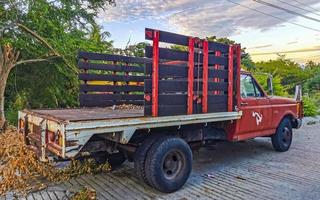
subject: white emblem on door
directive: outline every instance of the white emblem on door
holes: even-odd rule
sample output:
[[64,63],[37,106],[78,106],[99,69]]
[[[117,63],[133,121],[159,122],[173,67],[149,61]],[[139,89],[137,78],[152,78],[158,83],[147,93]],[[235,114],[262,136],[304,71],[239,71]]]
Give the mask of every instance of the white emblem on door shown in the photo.
[[258,113],[253,111],[252,113],[252,117],[255,117],[256,119],[256,124],[259,125],[260,125],[261,121],[262,123],[262,118],[263,118],[262,114]]

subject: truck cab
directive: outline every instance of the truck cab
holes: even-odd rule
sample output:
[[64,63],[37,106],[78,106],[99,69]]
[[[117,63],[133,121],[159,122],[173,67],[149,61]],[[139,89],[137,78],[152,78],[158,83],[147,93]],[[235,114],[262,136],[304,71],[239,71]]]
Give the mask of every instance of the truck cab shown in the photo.
[[286,147],[286,151],[290,147],[292,138],[291,128],[300,128],[303,115],[302,110],[302,101],[298,99],[295,99],[273,96],[272,85],[268,84],[271,95],[268,95],[259,84],[250,72],[241,71],[240,80],[240,87],[239,110],[241,110],[243,114],[241,119],[237,121],[234,129],[230,132],[229,139],[232,141],[244,140],[261,136],[269,136],[273,137],[282,123],[286,123],[286,127],[283,128],[281,138],[283,143]]

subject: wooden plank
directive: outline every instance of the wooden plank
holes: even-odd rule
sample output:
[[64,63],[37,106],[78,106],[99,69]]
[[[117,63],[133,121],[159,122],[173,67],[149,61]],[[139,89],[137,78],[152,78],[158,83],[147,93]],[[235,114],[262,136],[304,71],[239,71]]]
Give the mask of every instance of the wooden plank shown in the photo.
[[[186,65],[185,66],[181,65],[170,65],[160,64],[159,67],[159,76],[161,79],[164,78],[168,78],[173,77],[171,78],[187,77],[188,73],[188,69]],[[209,68],[208,75],[209,78],[217,78],[224,79],[228,78],[228,71],[226,70],[218,70],[211,68]],[[150,64],[146,64],[146,72],[147,74],[151,74],[152,73],[151,66]],[[195,66],[194,73],[195,78],[199,77],[198,74],[198,68],[199,67]],[[199,69],[200,78],[202,75],[203,68],[201,66]]]
[[[158,96],[159,100],[159,105],[183,105],[187,103],[187,94],[161,94]],[[208,104],[227,104],[227,96],[225,95],[208,95]],[[151,105],[151,101],[147,101],[146,100],[145,105]],[[201,92],[200,95],[202,94]]]
[[217,104],[223,104],[227,105],[227,95],[208,95],[208,105]]
[[136,105],[144,105],[144,100],[128,101],[105,101],[101,99],[99,100],[94,101],[81,98],[80,99],[80,107],[107,107],[115,105],[129,104]]
[[[169,60],[178,61],[188,61],[189,53],[185,51],[181,51],[165,48],[159,48],[159,59]],[[209,55],[208,58],[209,65],[219,64],[220,65],[228,65],[228,59],[225,57],[218,57],[214,55]],[[145,56],[151,58],[152,56],[152,47],[150,46],[146,46],[145,49]],[[194,60],[197,61],[199,60],[201,64],[203,61],[203,57],[201,53],[200,55],[200,59],[198,59],[199,55],[199,53],[195,52],[194,55]]]
[[[188,42],[189,36],[182,35],[168,32],[164,31],[158,31],[160,32],[160,36],[159,41],[167,43],[176,44],[186,46],[188,46]],[[213,42],[209,42],[209,51],[220,51],[225,53],[228,52],[228,45],[223,44],[221,43]],[[150,40],[152,40],[152,33],[151,35],[146,32],[153,32],[154,30],[155,29],[146,28],[145,30],[146,34],[145,35],[145,39]]]
[[142,100],[144,99],[144,95],[142,94],[80,94],[80,98],[91,100],[96,100],[115,101],[129,101]]
[[133,57],[117,55],[108,54],[96,53],[90,52],[86,52],[80,51],[78,54],[78,58],[80,59],[93,60],[97,60],[112,61],[130,63],[143,63],[141,64],[147,63],[151,63],[152,61],[153,60],[149,58],[137,57]]
[[80,87],[80,92],[117,92],[143,92],[144,90],[144,86],[126,85],[93,85],[81,84]]
[[[160,80],[159,83],[159,93],[182,92],[186,92],[187,90],[187,80]],[[216,90],[223,91],[227,91],[228,85],[228,83],[222,82],[217,83],[209,81],[208,84],[208,90],[211,91]],[[145,92],[151,92],[151,88],[152,86],[151,81],[150,79],[146,79],[144,83],[145,88]],[[194,84],[194,91],[197,90],[197,86],[198,85]],[[202,84],[200,81],[200,85],[199,88],[202,88]],[[197,83],[196,79],[193,83]]]
[[79,69],[83,69],[90,70],[88,69],[95,70],[102,70],[109,71],[126,72],[133,72],[144,73],[145,69],[144,70],[144,66],[134,66],[116,65],[108,64],[96,63],[84,62],[80,60],[79,59],[78,64]]
[[78,76],[80,80],[87,81],[110,81],[127,82],[143,82],[149,76],[137,76],[129,75],[131,76],[121,75],[103,74],[94,74],[80,73]]
[[227,112],[227,105],[226,103],[223,103],[219,104],[208,104],[208,112]]
[[101,106],[108,106],[126,104],[143,105],[144,103],[144,95],[120,94],[80,94],[80,106],[88,107]]
[[[159,105],[158,110],[158,116],[163,116],[178,115],[182,115],[187,113],[187,106],[185,105]],[[144,108],[145,115],[151,115],[151,111],[152,107],[151,105],[145,105]]]
[[[158,95],[158,104],[161,105],[183,105],[187,103],[187,95],[185,94],[162,94]],[[145,101],[145,105],[151,105],[152,103],[152,101]]]

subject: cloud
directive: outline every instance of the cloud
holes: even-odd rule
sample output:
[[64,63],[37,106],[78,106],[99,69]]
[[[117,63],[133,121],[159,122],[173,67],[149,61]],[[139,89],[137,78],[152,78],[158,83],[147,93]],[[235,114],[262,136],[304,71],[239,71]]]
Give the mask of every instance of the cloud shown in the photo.
[[[116,7],[113,7],[105,11],[101,11],[99,17],[99,22],[124,21],[132,21],[141,19],[156,20],[162,22],[171,27],[175,27],[174,29],[181,33],[201,36],[208,35],[216,35],[220,37],[224,37],[234,35],[245,29],[257,29],[263,31],[276,27],[281,26],[286,22],[295,20],[297,16],[285,12],[277,9],[262,5],[250,0],[230,0],[245,6],[285,19],[283,21],[270,17],[246,8],[242,6],[234,4],[227,0],[174,0],[119,0]],[[281,2],[274,0],[272,1],[267,1],[303,14],[308,14],[308,12],[303,10],[299,10]],[[318,0],[304,0],[303,3],[312,6],[320,2]],[[295,4],[292,0],[291,4]],[[303,6],[298,4],[296,6]],[[306,9],[309,7],[303,7]]]
[[293,42],[289,42],[286,44],[290,45],[298,43],[298,41],[291,41]]
[[258,49],[265,48],[273,46],[272,44],[268,44],[266,45],[257,46],[251,47],[246,48],[248,49]]

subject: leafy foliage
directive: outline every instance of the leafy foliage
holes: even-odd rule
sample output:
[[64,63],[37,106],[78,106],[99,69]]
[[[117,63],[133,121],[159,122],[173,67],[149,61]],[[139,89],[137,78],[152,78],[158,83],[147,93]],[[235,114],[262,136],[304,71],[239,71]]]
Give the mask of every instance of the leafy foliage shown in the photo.
[[315,116],[317,113],[317,109],[318,109],[314,101],[310,98],[306,96],[304,96],[303,99],[304,106],[303,104],[304,110],[304,115],[307,116]]
[[21,60],[37,58],[46,58],[51,56],[50,51],[42,44],[31,35],[12,25],[17,22],[27,27],[45,39],[63,57],[61,58],[52,60],[48,63],[36,63],[17,66],[9,76],[5,97],[10,101],[6,101],[5,109],[10,111],[8,116],[16,110],[12,108],[21,96],[22,93],[28,101],[24,105],[32,108],[55,107],[72,107],[78,105],[78,82],[76,70],[76,57],[78,50],[82,50],[98,52],[111,52],[112,46],[112,42],[107,40],[109,33],[101,31],[101,27],[96,24],[95,18],[99,9],[106,9],[110,4],[114,4],[114,0],[58,0],[54,1],[44,0],[27,0],[23,1],[15,0],[1,1],[0,6],[0,26],[1,34],[0,45],[10,44],[21,52],[20,57]]

